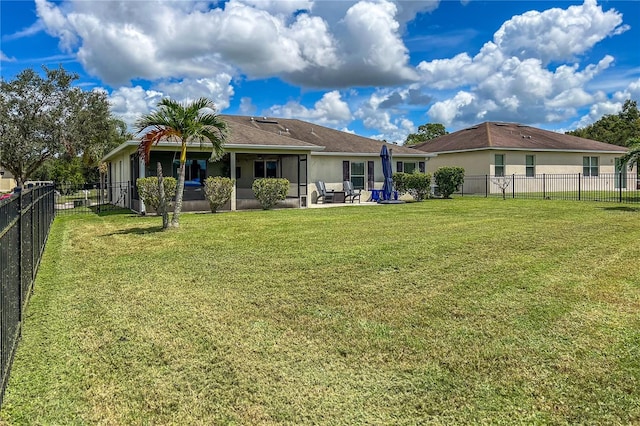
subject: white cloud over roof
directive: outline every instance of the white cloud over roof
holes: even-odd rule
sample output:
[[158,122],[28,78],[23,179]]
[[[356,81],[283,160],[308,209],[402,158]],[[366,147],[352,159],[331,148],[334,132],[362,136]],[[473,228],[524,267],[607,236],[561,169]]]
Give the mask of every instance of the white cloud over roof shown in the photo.
[[[115,112],[131,123],[136,115],[148,112],[162,95],[182,100],[208,95],[221,110],[229,106],[238,82],[273,77],[300,87],[327,91],[311,108],[293,100],[283,104],[276,103],[266,110],[269,115],[314,120],[320,124],[347,127],[355,118],[390,142],[402,140],[418,126],[406,117],[406,112],[422,108],[424,121],[459,127],[487,120],[514,121],[533,123],[559,122],[576,116],[577,110],[591,105],[591,112],[580,118],[580,123],[598,119],[597,115],[622,105],[625,96],[640,98],[640,81],[609,95],[588,85],[615,65],[615,58],[607,54],[583,64],[585,57],[599,42],[630,30],[615,9],[604,10],[595,0],[585,0],[583,4],[527,12],[508,18],[476,52],[460,51],[450,57],[412,62],[404,31],[417,15],[434,12],[440,5],[439,0],[394,2],[385,0],[338,1],[312,0],[231,0],[227,2],[105,1],[66,0],[61,3],[35,0],[39,21],[24,31],[27,35],[41,28],[59,40],[60,48],[75,55],[86,71],[114,88],[110,97]],[[346,96],[346,88],[369,88],[366,96]],[[240,104],[241,111],[257,111],[250,98],[244,97]],[[140,86],[138,80],[149,82],[147,90]],[[2,61],[10,60],[2,53]]]

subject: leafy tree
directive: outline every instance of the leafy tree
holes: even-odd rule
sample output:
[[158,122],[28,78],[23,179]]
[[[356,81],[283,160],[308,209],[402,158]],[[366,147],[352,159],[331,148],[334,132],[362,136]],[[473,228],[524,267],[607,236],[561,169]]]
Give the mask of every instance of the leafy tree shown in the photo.
[[640,138],[640,112],[638,109],[636,101],[626,100],[621,111],[617,114],[604,115],[601,119],[586,127],[572,131],[566,133],[568,134],[589,139],[622,146],[628,146],[629,140],[636,138]]
[[35,173],[47,159],[56,158],[65,155],[70,159],[76,156],[92,156],[108,139],[109,122],[111,118],[106,93],[99,91],[86,92],[71,85],[79,76],[67,72],[61,67],[57,69],[50,69],[43,67],[46,77],[42,77],[32,69],[23,70],[13,81],[0,80],[0,165],[11,172],[20,186]]
[[224,140],[228,132],[226,123],[215,113],[216,109],[213,102],[203,97],[190,103],[182,104],[164,97],[158,104],[156,110],[140,118],[136,123],[138,133],[146,132],[142,137],[139,146],[140,155],[148,164],[151,147],[162,140],[179,142],[181,146],[180,164],[174,210],[171,222],[171,227],[178,227],[180,214],[182,209],[185,177],[185,167],[188,142],[210,143],[213,149],[211,159],[216,160],[222,156]]
[[408,135],[404,143],[405,146],[411,146],[448,134],[446,130],[444,125],[439,123],[427,123],[418,127],[418,133],[413,133]]
[[458,190],[464,181],[464,169],[460,167],[441,167],[434,172],[435,185],[436,184],[441,195],[445,198],[450,198],[451,194]]

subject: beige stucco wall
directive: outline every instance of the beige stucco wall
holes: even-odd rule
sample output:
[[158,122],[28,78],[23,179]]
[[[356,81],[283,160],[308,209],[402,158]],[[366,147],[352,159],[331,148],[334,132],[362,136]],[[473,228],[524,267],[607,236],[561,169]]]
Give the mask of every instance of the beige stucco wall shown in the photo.
[[469,152],[439,154],[428,163],[430,171],[432,172],[443,166],[451,166],[464,167],[466,175],[495,175],[494,163],[496,154],[503,154],[505,159],[505,174],[509,175],[513,174],[520,175],[526,174],[526,155],[535,155],[535,174],[577,174],[583,172],[583,156],[599,157],[599,174],[615,173],[615,159],[621,157],[621,154],[577,152],[520,151],[510,150],[483,150]]
[[16,185],[16,182],[12,175],[8,172],[6,170],[2,176],[0,176],[0,192],[11,192]]
[[[429,162],[431,173],[442,166],[456,166],[465,168],[465,182],[463,188],[464,193],[497,193],[501,192],[500,185],[501,179],[491,178],[495,173],[495,154],[503,154],[505,162],[505,174],[510,183],[507,191],[526,192],[536,192],[586,190],[603,190],[617,188],[618,184],[615,167],[617,158],[621,157],[621,154],[582,152],[514,151],[516,150],[483,150],[471,152],[440,154]],[[598,157],[599,171],[599,177],[595,178],[580,176],[583,172],[583,160],[585,156]],[[526,155],[535,155],[535,170],[536,178],[526,177]],[[635,173],[635,169],[628,172],[630,181]]]

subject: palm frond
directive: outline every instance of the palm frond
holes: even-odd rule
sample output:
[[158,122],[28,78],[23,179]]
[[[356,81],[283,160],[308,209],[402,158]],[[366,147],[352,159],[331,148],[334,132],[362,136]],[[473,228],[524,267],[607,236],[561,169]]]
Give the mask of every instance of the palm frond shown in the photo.
[[178,136],[174,129],[158,127],[148,132],[143,136],[139,145],[138,146],[138,153],[147,165],[149,163],[151,146],[158,144],[162,139],[168,139]]

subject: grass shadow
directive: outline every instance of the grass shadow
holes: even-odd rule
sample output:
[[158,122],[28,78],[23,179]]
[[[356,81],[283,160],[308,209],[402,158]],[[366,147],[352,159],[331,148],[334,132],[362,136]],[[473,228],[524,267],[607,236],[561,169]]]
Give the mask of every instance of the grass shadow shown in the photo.
[[128,209],[110,206],[106,207],[104,205],[100,206],[99,204],[94,206],[89,206],[88,209],[93,213],[97,215],[102,217],[106,216],[125,215],[133,215],[137,216],[137,214],[133,213],[132,210]]
[[102,236],[125,235],[140,235],[151,234],[160,232],[164,232],[161,225],[160,226],[144,227],[138,227],[130,228],[112,232]]
[[617,206],[615,207],[603,207],[603,210],[610,211],[614,211],[633,212],[640,212],[640,207],[621,206]]

